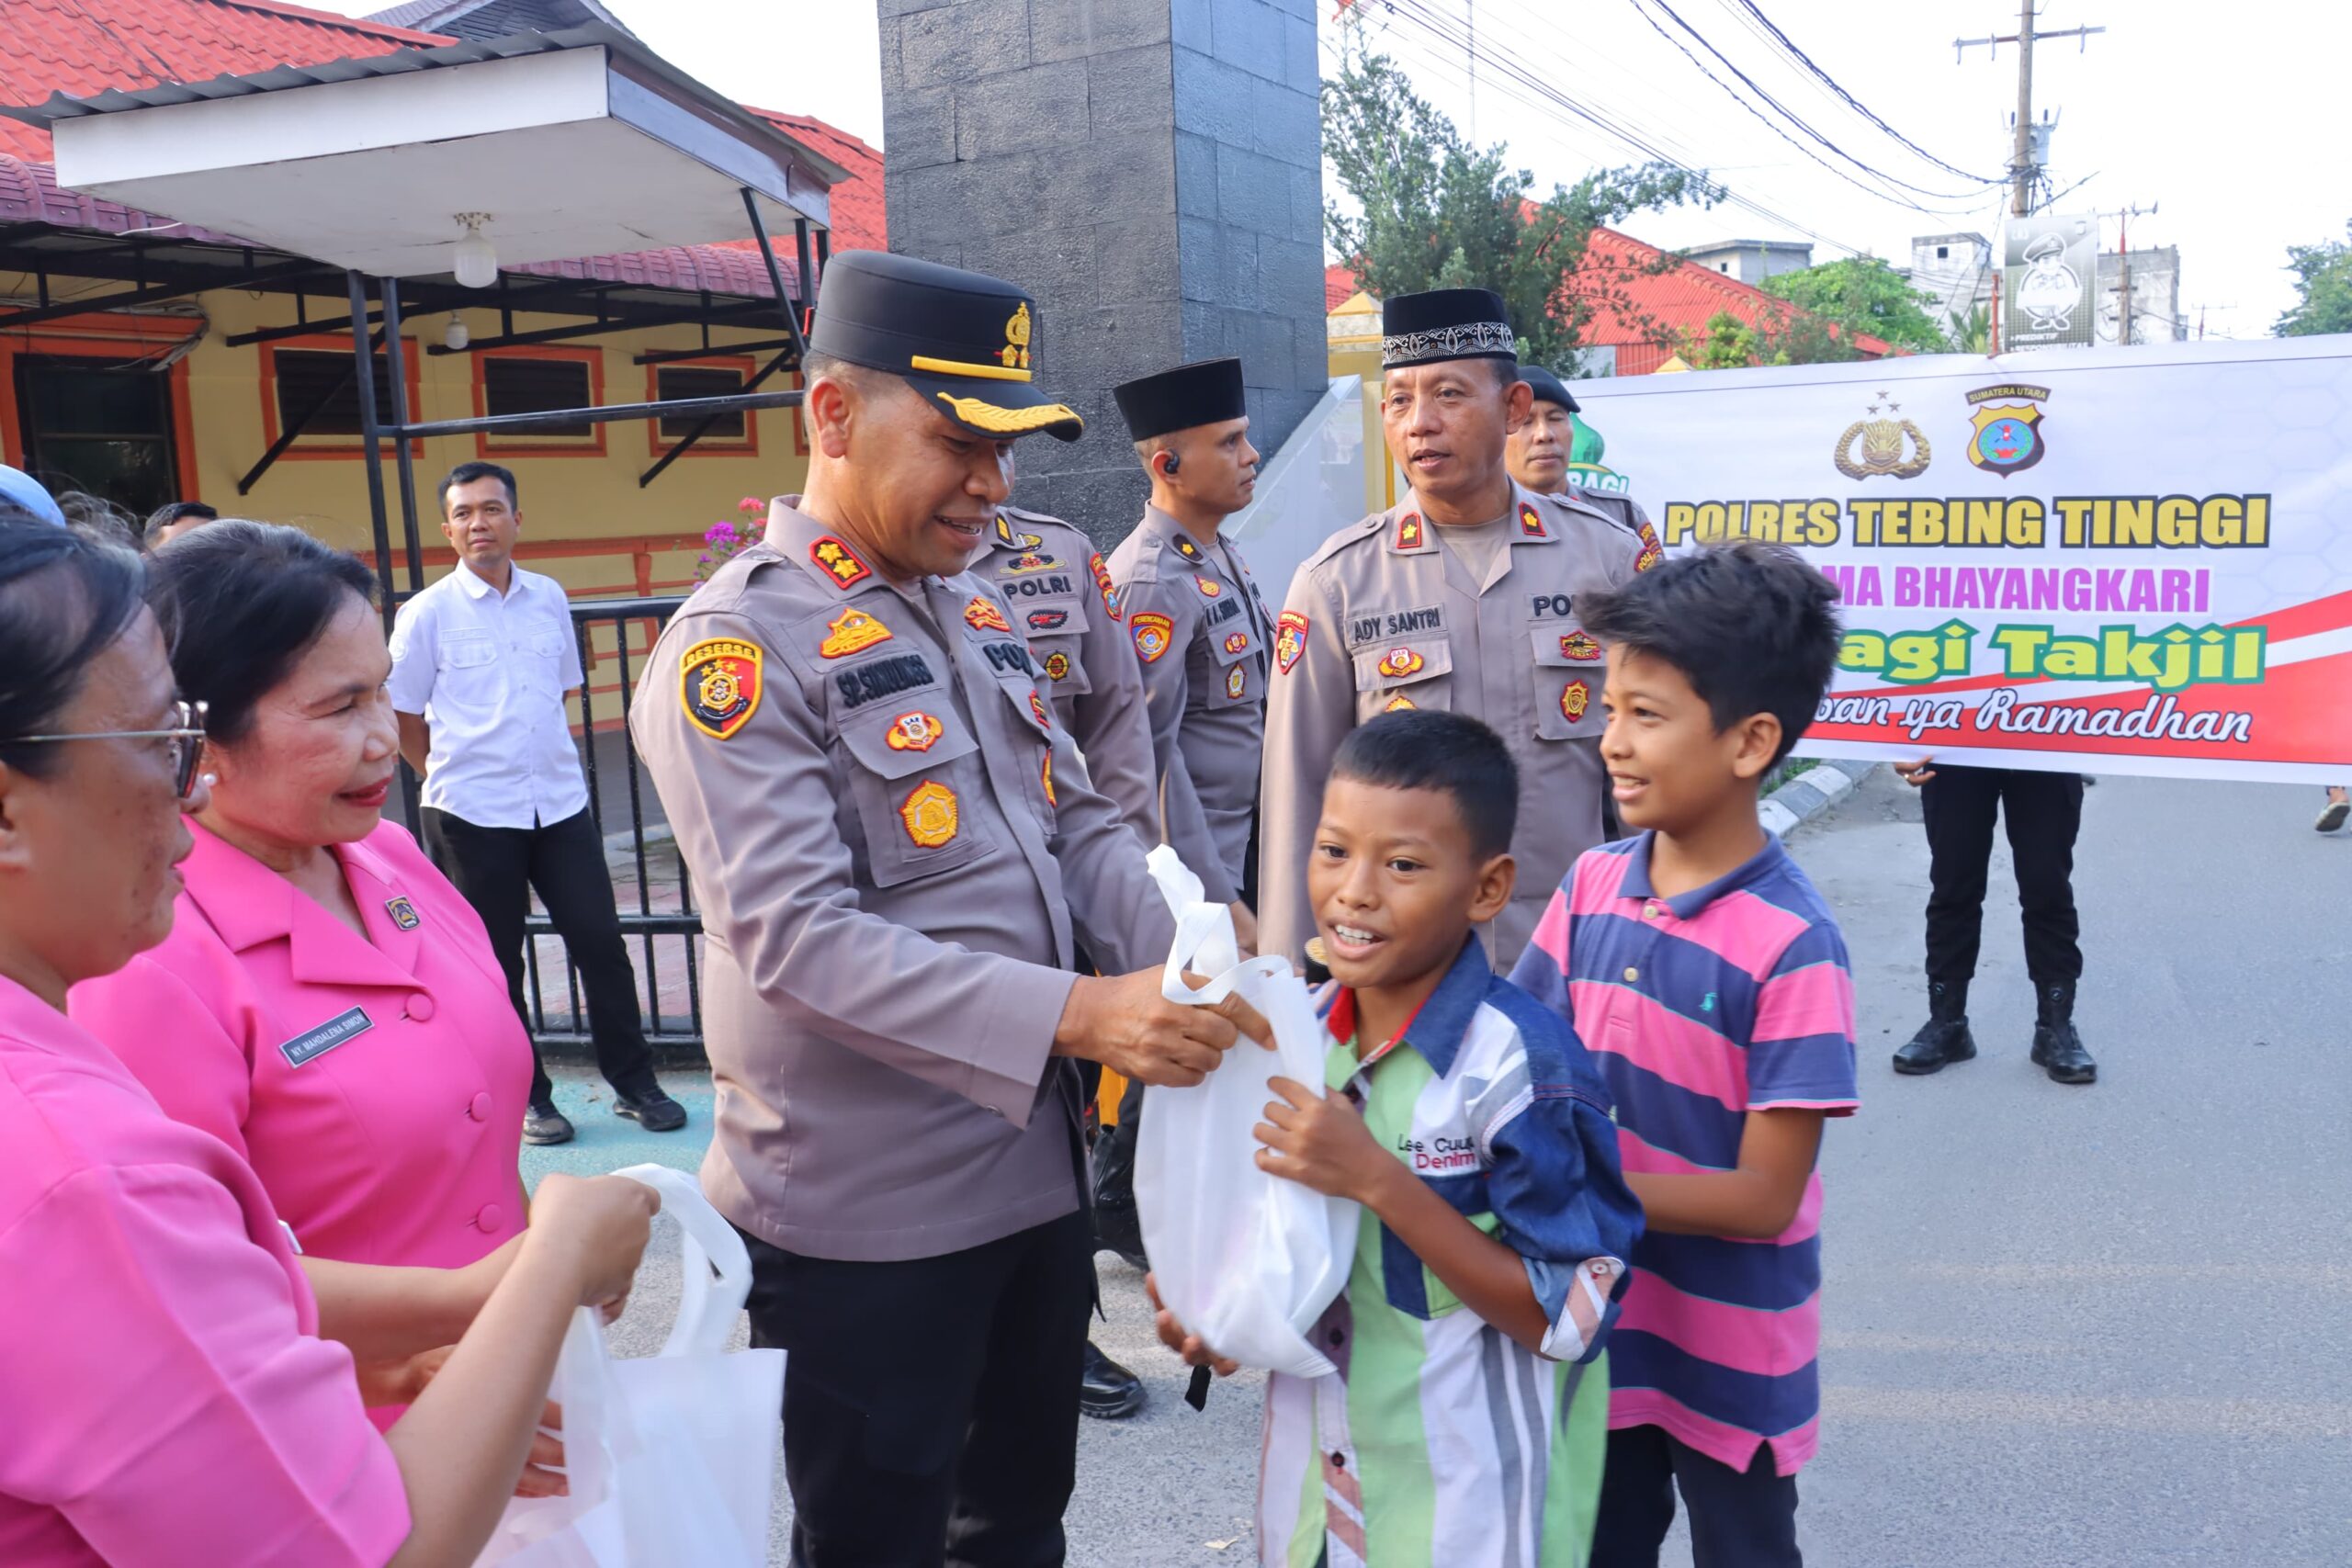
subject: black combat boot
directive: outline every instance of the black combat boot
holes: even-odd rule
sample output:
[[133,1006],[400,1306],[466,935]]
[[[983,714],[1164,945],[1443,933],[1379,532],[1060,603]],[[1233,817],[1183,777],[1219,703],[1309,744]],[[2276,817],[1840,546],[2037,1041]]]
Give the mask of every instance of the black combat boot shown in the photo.
[[1930,1017],[1910,1041],[1894,1054],[1893,1066],[1899,1074],[1922,1075],[1935,1073],[1946,1066],[1973,1058],[1977,1052],[1966,1018],[1967,982],[1929,981]]
[[2030,1061],[2042,1067],[2052,1081],[2064,1084],[2090,1084],[2097,1080],[2097,1065],[2082,1043],[2072,1020],[2076,987],[2075,981],[2068,980],[2037,984],[2037,1021],[2030,1054]]

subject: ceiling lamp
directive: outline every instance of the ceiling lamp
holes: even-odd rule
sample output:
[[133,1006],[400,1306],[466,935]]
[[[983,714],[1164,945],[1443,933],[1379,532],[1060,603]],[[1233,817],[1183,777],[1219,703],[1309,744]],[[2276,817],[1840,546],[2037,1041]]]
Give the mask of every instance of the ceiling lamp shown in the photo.
[[453,271],[456,280],[460,286],[470,288],[485,288],[494,284],[498,277],[498,265],[494,246],[480,231],[492,216],[479,211],[454,215],[466,231],[453,250]]
[[453,352],[464,350],[469,343],[469,331],[466,323],[457,312],[452,311],[445,327],[443,337],[445,347]]

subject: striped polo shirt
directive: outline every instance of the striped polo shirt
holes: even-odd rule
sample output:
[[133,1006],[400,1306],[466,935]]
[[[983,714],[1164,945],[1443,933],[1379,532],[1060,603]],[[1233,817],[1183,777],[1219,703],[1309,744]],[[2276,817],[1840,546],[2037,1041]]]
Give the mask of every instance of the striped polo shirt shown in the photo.
[[1562,1019],[1492,973],[1475,935],[1396,1040],[1357,1043],[1353,993],[1334,987],[1326,998],[1327,1088],[1350,1095],[1375,1138],[1474,1224],[1517,1252],[1550,1328],[1539,1356],[1471,1313],[1396,1235],[1367,1213],[1345,1290],[1308,1334],[1340,1370],[1316,1380],[1276,1374],[1270,1378],[1259,1511],[1260,1562],[1268,1568],[1432,1568],[1437,1564],[1574,1568],[1588,1559],[1605,1450],[1609,1375],[1598,1359],[1639,1225],[1639,1207],[1622,1180],[1600,1077]]
[[[1802,1107],[1841,1116],[1858,1109],[1852,988],[1845,942],[1823,898],[1773,836],[1749,862],[1709,886],[1668,898],[1652,892],[1649,832],[1585,853],[1548,908],[1512,978],[1571,1021],[1614,1095],[1623,1168],[1628,1173],[1709,1173],[1736,1169],[1748,1111]],[[1815,1172],[1791,1226],[1769,1241],[1648,1233],[1633,1252],[1634,1276],[1612,1340],[1611,1428],[1654,1425],[1716,1461],[1744,1472],[1769,1442],[1780,1474],[1792,1475],[1817,1450],[1821,1178]]]

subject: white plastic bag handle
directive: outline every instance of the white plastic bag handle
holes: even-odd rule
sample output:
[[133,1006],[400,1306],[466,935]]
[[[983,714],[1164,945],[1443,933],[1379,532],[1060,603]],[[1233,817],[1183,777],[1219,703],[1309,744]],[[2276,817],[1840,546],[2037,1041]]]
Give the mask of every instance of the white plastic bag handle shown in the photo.
[[668,1167],[644,1163],[612,1173],[650,1186],[662,1199],[662,1209],[679,1223],[682,1232],[682,1290],[677,1317],[659,1355],[717,1354],[724,1350],[752,1287],[752,1269],[748,1251],[739,1235],[705,1198],[695,1179]]

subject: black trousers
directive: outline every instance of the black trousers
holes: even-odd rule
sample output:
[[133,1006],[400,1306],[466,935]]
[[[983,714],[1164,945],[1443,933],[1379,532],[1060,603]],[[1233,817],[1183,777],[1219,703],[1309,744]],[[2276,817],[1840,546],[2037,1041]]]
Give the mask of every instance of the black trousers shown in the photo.
[[986,1245],[941,1257],[899,1262],[848,1262],[799,1257],[746,1235],[755,1280],[749,1302],[752,1345],[788,1350],[782,1416],[786,1468],[794,1503],[793,1568],[1057,1568],[1066,1561],[1062,1517],[1074,1487],[1080,1382],[1092,1277],[1089,1223],[1078,1213]]
[[1778,1476],[1770,1445],[1759,1446],[1755,1461],[1744,1473],[1710,1458],[1652,1425],[1610,1431],[1590,1568],[1657,1568],[1662,1543],[1675,1517],[1677,1486],[1689,1513],[1694,1568],[1802,1568],[1794,1530],[1797,1494],[1795,1478]]
[[[590,1030],[602,1076],[617,1090],[638,1096],[656,1087],[631,964],[618,922],[615,896],[595,820],[586,809],[562,820],[525,829],[482,827],[436,808],[423,810],[424,843],[431,859],[481,915],[508,981],[512,1002],[527,1032],[532,1025],[525,999],[525,927],[531,891],[537,891],[581,976]],[[533,1103],[547,1104],[552,1090],[534,1041]]]
[[1973,976],[1979,955],[1983,908],[1996,812],[2002,819],[2013,852],[2029,976],[2036,985],[2079,979],[2082,971],[2078,918],[2071,885],[2074,851],[2080,826],[2084,787],[2080,774],[1939,765],[1922,789],[1922,806],[1931,856],[1931,890],[1927,913],[1927,976],[1932,981],[1964,983]]

